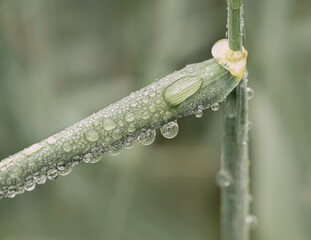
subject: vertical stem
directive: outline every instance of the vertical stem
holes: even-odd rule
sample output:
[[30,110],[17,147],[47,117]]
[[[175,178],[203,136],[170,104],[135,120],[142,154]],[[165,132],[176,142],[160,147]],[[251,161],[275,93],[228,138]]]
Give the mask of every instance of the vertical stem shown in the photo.
[[[222,240],[245,240],[249,239],[249,228],[246,222],[246,218],[249,213],[249,169],[248,146],[248,110],[247,87],[247,77],[245,73],[240,83],[236,88],[227,98],[224,105],[224,134],[222,147],[221,168],[217,179],[222,179],[223,184],[220,183],[221,189],[221,229]],[[228,29],[229,47],[236,52],[242,50],[242,31],[243,27],[242,10],[242,0],[228,0]]]

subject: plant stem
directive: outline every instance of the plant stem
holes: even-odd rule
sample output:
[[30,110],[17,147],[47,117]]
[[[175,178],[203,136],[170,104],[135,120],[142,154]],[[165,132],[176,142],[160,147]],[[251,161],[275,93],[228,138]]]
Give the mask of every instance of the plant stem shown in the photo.
[[114,156],[123,146],[129,147],[138,136],[142,139],[148,140],[145,145],[151,144],[155,136],[154,130],[180,117],[187,116],[195,113],[198,109],[210,107],[212,104],[220,102],[238,85],[239,80],[213,59],[200,63],[192,64],[161,79],[96,113],[66,129],[3,160],[0,163],[0,197],[11,197],[34,189],[36,183],[43,184],[47,178],[51,180],[56,179],[58,175],[64,176],[72,170],[73,166],[81,162],[94,163],[98,161],[104,152],[108,152]]
[[[246,218],[249,214],[249,169],[248,146],[248,127],[249,129],[248,114],[247,83],[247,77],[245,73],[241,82],[225,100],[224,115],[224,134],[222,147],[221,168],[218,177],[221,188],[221,229],[222,240],[245,240],[249,239],[249,227],[246,222]],[[242,47],[242,30],[243,26],[242,11],[242,0],[228,0],[228,29],[229,47],[234,51],[241,51]]]

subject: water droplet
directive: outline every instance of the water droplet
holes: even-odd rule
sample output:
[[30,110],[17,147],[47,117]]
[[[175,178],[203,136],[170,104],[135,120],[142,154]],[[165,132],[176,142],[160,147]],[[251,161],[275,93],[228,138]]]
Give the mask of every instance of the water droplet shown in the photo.
[[246,224],[248,225],[250,229],[254,229],[256,228],[258,224],[258,220],[256,216],[254,215],[248,215],[245,219]]
[[72,148],[70,143],[68,141],[64,143],[63,146],[63,150],[66,152],[70,152]]
[[121,139],[122,137],[121,133],[119,129],[117,129],[112,133],[112,137],[117,140]]
[[93,158],[91,162],[89,163],[96,163],[101,160],[103,155],[99,155],[97,156],[93,156]]
[[116,124],[113,120],[109,119],[104,119],[103,121],[103,125],[105,130],[109,131],[115,128],[116,126]]
[[90,153],[86,153],[88,154],[85,154],[82,160],[86,163],[91,163],[93,158],[93,155]]
[[150,116],[149,112],[146,111],[143,113],[141,118],[145,120],[149,118]]
[[142,131],[138,137],[138,140],[141,144],[145,145],[149,145],[153,143],[155,139],[156,135],[156,131],[151,129],[149,129],[145,131]]
[[134,114],[132,113],[127,113],[125,116],[125,120],[128,122],[132,122],[135,118]]
[[220,107],[219,104],[220,103],[214,103],[211,107],[212,110],[214,111],[218,111]]
[[253,89],[248,87],[246,90],[247,92],[247,99],[250,100],[254,97],[254,93]]
[[124,143],[124,147],[127,149],[131,149],[133,147],[135,139],[134,137],[128,137]]
[[160,130],[161,134],[166,138],[170,139],[175,137],[178,133],[179,127],[177,123],[177,121],[174,121],[170,122],[161,127]]
[[40,174],[40,172],[38,175],[34,176],[35,182],[38,184],[44,184],[46,182],[47,176],[43,173]]
[[35,189],[35,181],[33,177],[34,176],[28,176],[25,181],[24,184],[24,189],[27,191],[31,191]]
[[49,170],[48,170],[47,174],[47,178],[50,180],[55,180],[58,176],[58,171],[55,169],[51,169]]
[[134,124],[133,123],[129,125],[127,130],[129,131],[127,132],[134,132],[136,129]]
[[175,106],[183,102],[194,94],[199,90],[201,86],[203,81],[204,80],[199,77],[195,76],[187,76],[179,79],[174,82],[167,87],[163,92],[163,98],[169,106]]
[[17,193],[16,192],[16,187],[17,186],[13,185],[8,187],[7,196],[9,198],[14,198],[15,197]]
[[52,144],[56,143],[57,139],[53,136],[52,136],[48,138],[47,141],[48,144]]
[[73,164],[71,163],[66,163],[63,161],[57,163],[57,168],[59,171],[59,175],[61,176],[65,176],[71,172],[73,168]]
[[251,130],[253,126],[252,122],[250,121],[248,121],[248,130]]
[[150,107],[148,108],[151,113],[152,111],[152,113],[156,112],[156,107],[154,105],[150,105],[152,106],[148,106]]
[[122,148],[120,147],[111,147],[108,152],[110,152],[108,153],[112,156],[116,156],[120,154],[122,150]]
[[199,105],[195,112],[195,116],[198,118],[201,118],[203,116],[203,112],[204,108],[203,105]]
[[81,161],[82,160],[80,156],[75,156],[74,158],[73,156],[72,162],[73,166],[78,165]]
[[216,180],[219,187],[226,187],[230,186],[232,179],[231,175],[230,174],[230,173],[225,170],[221,170],[217,173]]
[[94,142],[98,140],[99,139],[99,135],[95,130],[91,130],[85,133],[85,135],[86,139],[91,142]]

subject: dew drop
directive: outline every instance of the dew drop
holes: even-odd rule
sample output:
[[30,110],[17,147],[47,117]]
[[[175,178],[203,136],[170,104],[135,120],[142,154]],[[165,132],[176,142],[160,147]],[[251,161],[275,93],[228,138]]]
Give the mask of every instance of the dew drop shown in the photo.
[[231,175],[230,174],[230,173],[225,170],[221,170],[217,173],[216,180],[219,187],[226,187],[230,186],[232,179]]
[[25,181],[24,184],[24,189],[27,191],[31,191],[35,189],[35,181],[33,177],[34,176],[28,176]]
[[105,130],[109,131],[115,128],[116,126],[116,124],[113,120],[109,119],[104,119],[103,121],[103,125]]
[[125,116],[125,120],[128,122],[132,122],[135,118],[134,114],[132,113],[127,113]]
[[138,140],[141,144],[145,145],[149,145],[153,143],[155,139],[156,135],[156,131],[152,129],[149,129],[145,131],[142,131],[140,135],[138,136]]
[[124,143],[124,147],[127,149],[131,149],[133,147],[135,139],[134,137],[128,137]]
[[152,113],[156,112],[156,107],[154,105],[150,105],[152,106],[148,106],[150,107],[148,108],[151,113],[152,111]]
[[94,142],[98,140],[99,139],[99,135],[95,130],[91,130],[85,133],[85,135],[86,139],[91,142]]
[[96,163],[101,160],[103,155],[99,155],[97,156],[93,156],[93,158],[90,163]]
[[73,163],[66,163],[63,161],[57,163],[57,168],[60,176],[65,176],[67,175],[72,171],[73,167]]
[[55,180],[58,176],[58,171],[55,169],[51,169],[49,170],[48,170],[47,174],[47,178],[50,180]]
[[147,111],[145,111],[142,115],[141,119],[142,117],[142,119],[147,120],[150,116],[149,112]]
[[246,224],[248,225],[250,229],[255,229],[257,227],[258,223],[258,218],[254,215],[248,215],[245,219]]
[[53,136],[52,136],[48,138],[47,141],[48,144],[52,144],[56,143],[57,139]]
[[253,126],[252,122],[250,121],[248,121],[248,130],[251,130]]
[[134,124],[133,123],[129,125],[127,130],[129,131],[127,132],[134,132],[136,129]]
[[171,139],[175,137],[178,133],[179,127],[177,123],[177,121],[174,121],[170,122],[161,127],[160,130],[161,134],[166,138]]
[[112,137],[117,140],[121,139],[122,137],[122,135],[119,129],[117,129],[112,133]]
[[211,107],[212,110],[214,111],[218,111],[220,107],[219,104],[220,103],[214,103]]
[[108,152],[110,152],[108,153],[112,156],[116,156],[120,154],[122,150],[122,148],[120,147],[111,147]]
[[64,143],[63,146],[63,150],[66,152],[70,152],[72,148],[70,143],[68,141]]
[[86,163],[91,163],[93,158],[93,155],[90,153],[86,153],[88,154],[85,154],[82,160]]
[[200,118],[203,116],[203,112],[204,108],[203,105],[199,105],[195,112],[195,117]]
[[15,197],[17,193],[16,190],[16,186],[14,185],[10,186],[9,187],[7,193],[7,197],[10,198],[14,198]]
[[42,174],[39,174],[35,176],[34,177],[36,183],[39,184],[44,184],[46,181],[47,177],[44,173],[40,173]]
[[247,99],[250,100],[254,97],[254,90],[253,89],[248,87],[246,90],[247,92]]
[[81,161],[81,157],[79,156],[75,156],[74,158],[73,156],[72,162],[73,166],[78,165]]

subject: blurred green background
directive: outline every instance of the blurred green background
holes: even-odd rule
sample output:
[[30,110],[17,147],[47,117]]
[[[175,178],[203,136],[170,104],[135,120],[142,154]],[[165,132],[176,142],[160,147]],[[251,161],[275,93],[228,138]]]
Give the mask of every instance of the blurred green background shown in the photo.
[[[1,0],[0,5],[0,160],[78,121],[127,95],[131,92],[190,63],[199,62],[211,57],[210,50],[214,42],[226,35],[226,2],[215,0],[87,0]],[[146,240],[188,240],[219,239],[219,190],[215,182],[215,176],[219,168],[220,150],[222,133],[222,112],[205,111],[203,118],[188,117],[179,121],[180,131],[175,139],[169,141],[158,134],[156,142],[149,147],[143,147],[138,144],[116,157],[105,156],[99,163],[77,166],[69,176],[36,187],[35,191],[0,201],[0,240],[24,239],[28,240],[73,239]],[[255,91],[255,97],[250,103],[250,113],[253,124],[250,153],[253,196],[252,211],[259,219],[259,226],[251,233],[255,240],[308,240],[311,235],[311,58],[311,0],[262,0],[245,2],[246,47],[249,52],[249,84]]]

